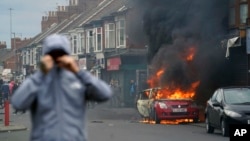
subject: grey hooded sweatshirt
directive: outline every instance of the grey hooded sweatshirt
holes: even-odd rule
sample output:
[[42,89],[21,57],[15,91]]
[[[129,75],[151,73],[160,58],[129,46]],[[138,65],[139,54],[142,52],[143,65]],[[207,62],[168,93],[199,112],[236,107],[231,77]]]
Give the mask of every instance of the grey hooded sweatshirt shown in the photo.
[[[30,139],[32,141],[86,141],[85,117],[86,111],[86,103],[89,99],[91,101],[104,102],[111,98],[112,94],[111,88],[103,81],[93,76],[89,72],[82,70],[76,74],[61,68],[55,66],[48,74],[44,74],[40,71],[35,72],[32,76],[28,77],[19,87],[12,96],[11,101],[13,107],[18,110],[30,110],[32,123],[32,129]],[[70,54],[70,45],[68,40],[65,36],[54,34],[49,36],[44,40],[43,49],[43,54],[46,54],[54,49],[62,49],[65,53]]]

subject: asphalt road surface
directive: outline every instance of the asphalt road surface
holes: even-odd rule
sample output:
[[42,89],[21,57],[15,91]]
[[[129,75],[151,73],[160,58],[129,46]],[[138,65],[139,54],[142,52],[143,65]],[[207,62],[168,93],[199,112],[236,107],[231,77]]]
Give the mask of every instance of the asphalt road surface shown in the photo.
[[[129,108],[109,108],[98,105],[97,107],[88,110],[88,116],[87,127],[89,141],[229,141],[229,138],[225,137],[222,137],[220,131],[215,131],[215,134],[207,134],[204,127],[202,123],[198,124],[178,124],[180,125],[163,124],[155,125],[157,124],[142,123],[140,117],[135,109]],[[0,141],[28,141],[30,130],[29,113],[22,115],[21,114],[15,115],[11,115],[12,124],[16,123],[25,125],[28,129],[27,130],[6,132],[0,132]]]

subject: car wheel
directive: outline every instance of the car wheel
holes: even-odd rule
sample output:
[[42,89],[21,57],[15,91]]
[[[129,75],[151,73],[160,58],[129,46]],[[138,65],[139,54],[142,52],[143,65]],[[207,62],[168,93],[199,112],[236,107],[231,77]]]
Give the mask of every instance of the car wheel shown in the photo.
[[222,136],[227,137],[229,136],[229,127],[227,123],[226,123],[224,119],[222,119],[221,124],[221,126]]
[[160,124],[160,119],[158,118],[156,110],[154,110],[154,120],[156,124]]
[[209,122],[208,116],[206,116],[205,121],[206,125],[206,129],[207,133],[213,133],[214,131],[214,127],[211,126]]

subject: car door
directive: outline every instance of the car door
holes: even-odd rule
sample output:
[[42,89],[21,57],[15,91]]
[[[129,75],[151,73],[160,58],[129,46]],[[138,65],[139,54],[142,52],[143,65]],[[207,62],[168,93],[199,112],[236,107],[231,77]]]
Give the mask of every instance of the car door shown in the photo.
[[137,108],[140,114],[144,117],[149,117],[149,113],[148,108],[149,99],[148,92],[150,91],[146,90],[148,91],[144,91],[139,94],[139,99],[137,101]]
[[220,120],[221,114],[223,110],[222,101],[223,97],[222,90],[219,90],[217,95],[216,100],[217,101],[219,105],[217,106],[215,106],[214,110],[215,108],[215,124],[218,126],[220,126]]
[[207,111],[208,118],[210,123],[213,125],[214,125],[216,121],[215,120],[215,116],[214,115],[216,110],[213,108],[216,108],[212,105],[215,103],[216,103],[216,99],[218,92],[218,90],[214,92],[214,93],[208,102]]
[[219,90],[217,95],[216,98],[216,106],[215,104],[213,109],[214,109],[213,115],[214,123],[214,124],[219,127],[220,125],[220,117],[223,106],[222,108],[222,97],[223,99],[222,95],[222,91],[220,90]]

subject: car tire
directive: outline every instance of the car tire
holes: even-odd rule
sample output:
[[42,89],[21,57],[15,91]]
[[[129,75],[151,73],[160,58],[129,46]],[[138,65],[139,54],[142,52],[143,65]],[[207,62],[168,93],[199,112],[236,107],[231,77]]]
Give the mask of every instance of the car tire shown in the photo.
[[154,110],[153,114],[154,112],[154,120],[156,124],[160,124],[160,119],[158,118],[156,110]]
[[212,134],[210,133],[214,133],[214,127],[211,126],[209,122],[208,115],[207,115],[205,119],[206,128],[206,132]]
[[227,137],[229,136],[229,127],[225,120],[223,119],[222,118],[221,124],[221,128],[222,136]]

